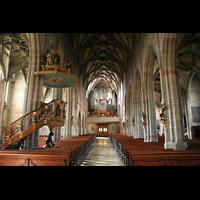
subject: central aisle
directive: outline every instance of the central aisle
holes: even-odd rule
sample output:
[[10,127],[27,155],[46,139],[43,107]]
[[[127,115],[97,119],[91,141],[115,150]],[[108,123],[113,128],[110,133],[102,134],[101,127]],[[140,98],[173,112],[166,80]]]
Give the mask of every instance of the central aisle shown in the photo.
[[124,166],[124,165],[118,156],[113,147],[108,137],[97,137],[93,144],[89,153],[86,158],[81,165],[82,166]]

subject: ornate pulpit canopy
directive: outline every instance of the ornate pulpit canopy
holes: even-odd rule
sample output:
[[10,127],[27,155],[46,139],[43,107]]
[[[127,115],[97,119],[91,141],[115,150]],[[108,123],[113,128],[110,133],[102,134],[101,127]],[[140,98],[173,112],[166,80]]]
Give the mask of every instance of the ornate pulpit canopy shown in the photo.
[[64,54],[61,55],[59,49],[59,35],[58,33],[57,43],[55,46],[55,50],[51,49],[45,56],[44,52],[41,58],[41,70],[35,72],[35,76],[37,76],[38,75],[43,77],[43,85],[51,87],[70,87],[74,85],[78,82],[75,76],[74,75],[74,66],[70,60],[68,59],[66,66],[64,66]]

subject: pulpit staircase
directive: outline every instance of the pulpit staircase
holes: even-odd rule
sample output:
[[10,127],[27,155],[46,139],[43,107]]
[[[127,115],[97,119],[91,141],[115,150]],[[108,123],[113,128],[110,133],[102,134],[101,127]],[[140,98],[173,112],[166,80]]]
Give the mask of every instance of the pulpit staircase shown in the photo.
[[50,131],[53,131],[54,126],[64,126],[65,116],[65,107],[67,103],[61,100],[52,100],[52,101],[37,109],[19,118],[12,122],[6,127],[4,129],[2,135],[2,139],[1,148],[3,149],[16,146],[14,144],[19,147],[19,144],[16,144],[21,142],[28,136],[32,133],[38,130],[42,127],[46,125],[49,127]]

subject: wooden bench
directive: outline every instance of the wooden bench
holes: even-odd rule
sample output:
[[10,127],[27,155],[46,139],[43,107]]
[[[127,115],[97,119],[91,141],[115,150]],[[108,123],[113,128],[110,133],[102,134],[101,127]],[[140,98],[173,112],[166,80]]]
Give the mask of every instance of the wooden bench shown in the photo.
[[199,166],[200,164],[200,154],[180,154],[178,155],[146,155],[132,156],[131,158],[131,162],[130,166]]
[[55,148],[43,148],[28,150],[21,150],[9,149],[0,150],[0,166],[67,166],[76,164],[78,159],[79,154],[84,150],[84,153],[86,148],[93,142],[95,138],[95,134],[86,134],[86,135],[78,137],[72,138],[62,138],[62,142],[54,142],[55,146]]
[[164,165],[169,166],[196,166],[200,165],[200,141],[187,140],[189,149],[185,150],[180,150],[164,149],[164,136],[159,137],[158,142],[150,142],[146,143],[141,139],[135,139],[126,135],[118,134],[111,134],[110,137],[113,142],[117,152],[126,165],[137,166],[160,166]]
[[69,164],[69,154],[67,153],[62,154],[61,151],[59,154],[53,153],[48,152],[50,153],[44,152],[46,153],[38,152],[37,153],[31,152],[33,153],[28,152],[20,153],[15,151],[11,152],[3,152],[5,153],[0,152],[0,166],[68,166]]

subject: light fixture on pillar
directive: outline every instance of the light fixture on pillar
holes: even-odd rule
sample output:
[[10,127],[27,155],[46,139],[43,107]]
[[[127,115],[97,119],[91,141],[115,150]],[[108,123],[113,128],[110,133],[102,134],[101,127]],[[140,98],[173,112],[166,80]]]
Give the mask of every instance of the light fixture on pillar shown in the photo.
[[166,121],[164,113],[165,109],[165,107],[164,103],[162,104],[161,104],[159,109],[160,113],[160,118],[161,122],[164,126],[165,127],[166,127],[165,122]]
[[142,112],[141,114],[142,124],[140,124],[144,127],[142,128],[145,128],[145,114]]
[[133,129],[135,126],[135,120],[133,116],[132,117],[132,123]]

